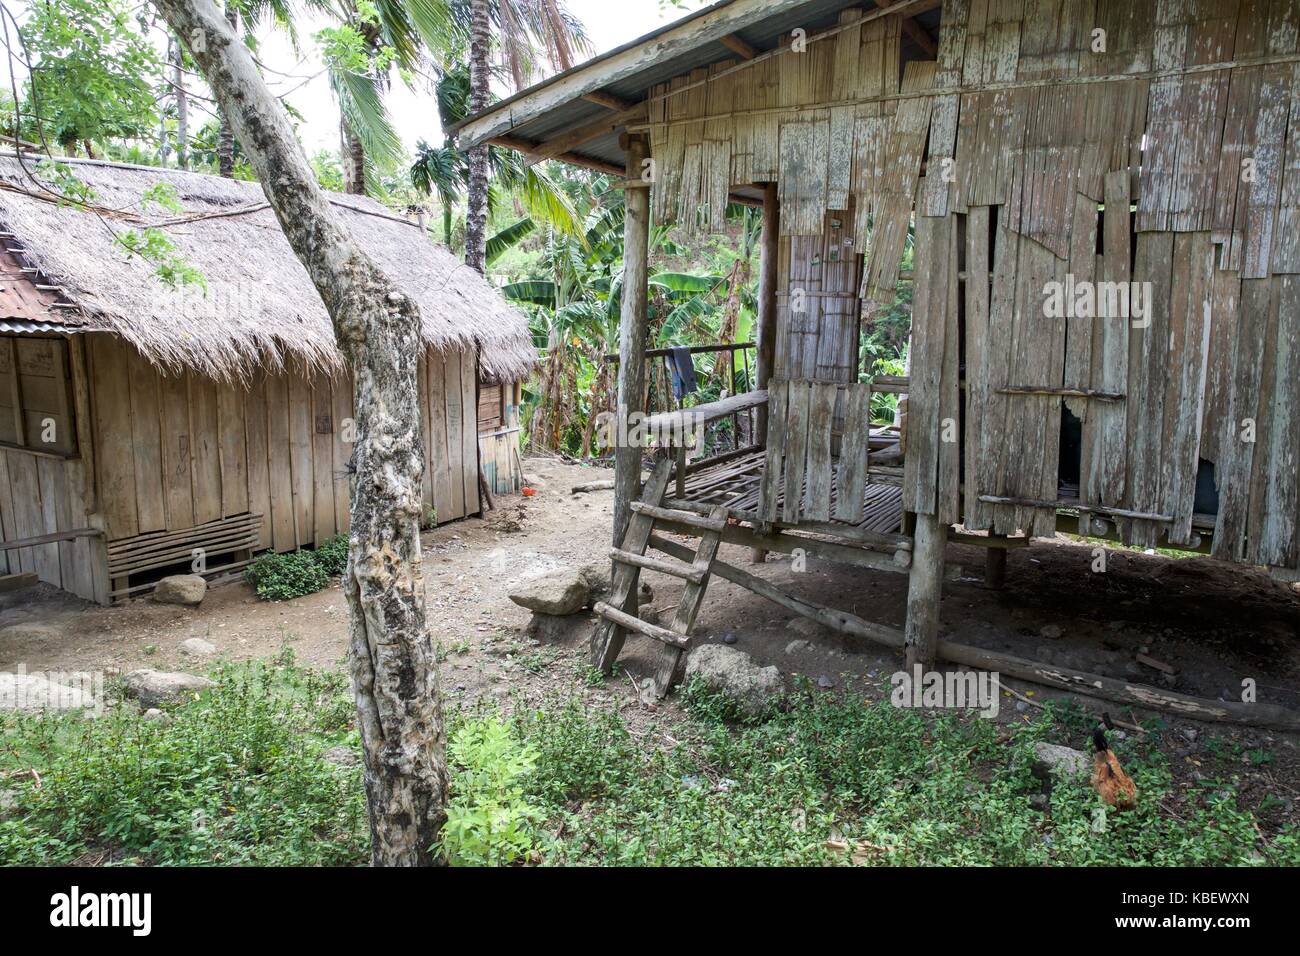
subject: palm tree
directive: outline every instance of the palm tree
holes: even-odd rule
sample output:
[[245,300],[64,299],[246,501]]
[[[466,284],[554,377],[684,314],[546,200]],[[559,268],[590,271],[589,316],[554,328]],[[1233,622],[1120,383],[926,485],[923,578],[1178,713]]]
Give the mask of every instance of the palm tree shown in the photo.
[[[497,32],[503,57],[517,89],[529,83],[539,67],[539,51],[554,70],[567,70],[573,65],[575,50],[589,51],[590,47],[581,23],[564,9],[560,0],[468,0],[470,47],[470,113],[477,113],[489,106],[491,73],[489,67],[493,26]],[[481,272],[486,270],[486,228],[488,212],[488,151],[486,145],[470,150],[468,157],[468,206],[466,228],[466,263]]]
[[[484,264],[488,264],[505,250],[536,230],[541,225],[567,236],[578,236],[581,231],[581,221],[570,199],[541,166],[526,166],[517,152],[494,146],[484,147],[488,185],[485,193],[488,215],[499,208],[509,192],[517,200],[526,215],[484,242]],[[416,189],[428,195],[436,194],[442,207],[443,241],[449,248],[452,244],[452,213],[470,183],[470,153],[460,150],[449,136],[441,147],[433,147],[421,140],[417,147],[417,156],[410,170],[411,180]],[[463,67],[443,75],[436,88],[441,125],[446,129],[469,114],[469,76]]]
[[[248,45],[258,29],[266,22],[271,22],[285,31],[296,41],[291,15],[291,0],[226,0],[224,10],[226,19],[236,36],[240,36],[241,25],[243,30],[242,39]],[[236,147],[231,127],[224,115],[220,115],[217,154],[219,176],[233,179]],[[180,97],[184,91],[178,91],[178,110],[180,107]]]

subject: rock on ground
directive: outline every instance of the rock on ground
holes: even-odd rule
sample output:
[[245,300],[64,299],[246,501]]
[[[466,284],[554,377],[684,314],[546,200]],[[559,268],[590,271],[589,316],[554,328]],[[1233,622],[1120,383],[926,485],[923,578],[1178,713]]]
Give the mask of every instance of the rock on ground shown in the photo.
[[161,603],[175,604],[191,606],[198,605],[206,594],[207,582],[199,575],[190,574],[188,575],[175,575],[162,578],[155,586],[153,594],[154,600]]
[[711,688],[732,698],[745,714],[759,715],[783,694],[784,686],[781,674],[775,666],[760,667],[744,652],[723,644],[704,644],[694,648],[688,655],[685,672],[687,680],[696,674]]
[[0,645],[6,642],[31,641],[47,642],[57,640],[64,636],[58,628],[51,625],[32,622],[14,624],[0,629]]
[[143,708],[152,709],[163,703],[171,703],[183,700],[214,685],[213,681],[203,677],[180,672],[163,672],[143,668],[124,675],[123,682],[127,696],[137,699]]
[[591,602],[591,584],[582,569],[562,569],[521,583],[513,588],[509,595],[511,601],[534,612],[558,616],[577,613]]
[[217,652],[216,646],[210,642],[200,638],[191,638],[182,642],[179,646],[179,650],[182,655],[194,657],[210,657]]
[[611,584],[610,575],[610,562],[593,562],[580,569],[580,573],[586,581],[590,589],[593,599],[602,597],[610,591]]
[[1085,775],[1090,773],[1092,764],[1091,758],[1081,751],[1071,748],[1039,741],[1035,743],[1032,768],[1035,775],[1042,779],[1050,781],[1053,774],[1065,776]]
[[81,690],[52,682],[40,675],[0,672],[0,711],[14,711],[35,712],[43,710],[78,710],[94,707],[94,700]]
[[590,614],[576,614],[560,616],[534,612],[526,629],[525,635],[545,643],[566,644],[575,639],[587,640],[591,637],[594,621]]

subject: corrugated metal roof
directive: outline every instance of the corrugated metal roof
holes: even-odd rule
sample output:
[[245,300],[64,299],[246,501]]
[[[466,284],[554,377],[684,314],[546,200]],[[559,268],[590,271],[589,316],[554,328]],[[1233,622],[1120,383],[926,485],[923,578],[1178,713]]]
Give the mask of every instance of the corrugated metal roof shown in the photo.
[[[595,69],[613,57],[652,42],[665,33],[730,5],[736,0],[723,0],[524,90],[457,124],[448,131],[454,133],[473,121],[498,114],[519,113],[512,120],[507,136],[538,143],[610,115],[606,108],[576,96],[560,104],[530,115],[527,99],[558,82]],[[865,4],[860,0],[811,0],[793,9],[773,14],[735,31],[735,35],[761,53],[775,48],[798,27],[811,35],[835,25],[842,10],[854,7],[876,10],[880,4]],[[655,62],[629,76],[599,88],[631,104],[644,100],[653,86],[712,63],[736,59],[736,53],[717,40],[702,40],[700,44],[671,57]],[[624,156],[616,130],[577,146],[571,152],[580,157],[618,166],[624,165]],[[913,17],[936,39],[940,10],[930,9]],[[903,62],[927,57],[905,34],[903,40]]]

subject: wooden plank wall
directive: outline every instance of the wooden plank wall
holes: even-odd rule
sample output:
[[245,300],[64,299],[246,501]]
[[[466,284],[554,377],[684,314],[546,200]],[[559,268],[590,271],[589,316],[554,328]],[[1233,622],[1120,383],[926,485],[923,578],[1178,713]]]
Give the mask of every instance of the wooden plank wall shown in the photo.
[[517,382],[479,386],[478,436],[479,458],[486,479],[494,494],[517,493],[522,487],[523,481],[522,466],[518,450],[520,445],[519,412],[522,384]]
[[[777,181],[782,213],[782,290],[826,281],[810,270],[830,218],[854,211],[854,253],[866,255],[858,292],[869,303],[891,298],[909,227],[917,234],[915,331],[907,507],[1003,532],[1052,530],[1052,509],[980,502],[980,496],[1056,501],[1061,420],[1066,407],[1083,425],[1078,494],[1084,503],[1153,517],[1119,519],[1119,532],[1130,544],[1187,543],[1207,519],[1195,514],[1196,475],[1212,466],[1219,499],[1212,552],[1225,559],[1293,568],[1300,564],[1300,220],[1300,0],[944,0],[936,59],[900,65],[900,17],[848,9],[833,35],[749,64],[729,62],[670,80],[651,91],[647,126],[658,171],[652,205],[656,219],[697,231],[718,228],[722,169],[733,185]],[[843,330],[839,315],[782,313],[778,375],[817,378],[842,374],[820,364],[823,347]],[[1129,315],[1045,315],[1046,283],[1139,283],[1150,324]],[[954,415],[962,419],[964,447],[950,448],[941,431]]]
[[[63,459],[0,448],[0,527],[6,540],[101,525],[109,542],[152,532],[186,529],[211,520],[252,512],[263,514],[260,547],[285,551],[318,543],[348,528],[348,445],[344,434],[352,412],[351,383],[298,369],[259,372],[246,384],[217,382],[200,375],[162,375],[130,345],[111,335],[86,336],[99,512],[86,515],[82,459]],[[440,353],[431,349],[421,363],[422,420],[426,438],[426,508],[439,524],[479,512],[476,360],[459,352]],[[0,570],[36,571],[41,579],[93,600],[106,594],[104,541],[81,539],[0,554]]]
[[[219,518],[253,511],[264,515],[260,546],[285,551],[318,543],[348,529],[347,472],[350,450],[346,437],[352,410],[351,381],[293,366],[280,371],[261,370],[246,384],[217,382],[196,374],[162,375],[128,344],[111,336],[93,336],[90,352],[98,469],[109,541],[161,530],[179,530]],[[474,442],[475,361],[456,352],[443,354],[431,349],[421,364],[422,420],[434,423],[426,433],[426,505],[442,523],[478,512],[477,453]]]

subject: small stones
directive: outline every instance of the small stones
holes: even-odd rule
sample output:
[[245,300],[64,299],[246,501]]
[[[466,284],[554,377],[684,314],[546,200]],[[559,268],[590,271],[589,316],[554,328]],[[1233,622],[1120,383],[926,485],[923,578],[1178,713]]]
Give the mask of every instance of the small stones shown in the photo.
[[183,655],[189,657],[203,658],[210,657],[216,654],[217,650],[216,646],[210,642],[198,637],[185,640],[179,646],[179,652]]
[[1058,639],[1063,636],[1063,630],[1060,626],[1053,624],[1048,624],[1041,628],[1039,633],[1042,637],[1053,640]]
[[728,631],[721,636],[722,643],[729,645],[735,645],[738,641],[738,637],[734,632]]
[[832,690],[836,685],[835,681],[826,675],[820,675],[817,680],[817,685],[820,690]]

